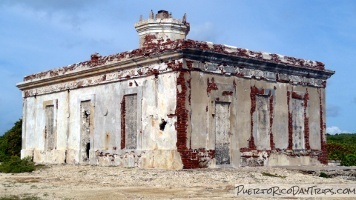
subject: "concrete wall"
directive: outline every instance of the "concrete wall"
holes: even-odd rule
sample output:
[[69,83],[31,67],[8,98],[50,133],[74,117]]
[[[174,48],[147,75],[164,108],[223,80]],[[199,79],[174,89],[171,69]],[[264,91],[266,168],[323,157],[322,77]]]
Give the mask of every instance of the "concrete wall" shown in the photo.
[[[324,133],[320,120],[325,118],[321,115],[323,107],[321,100],[325,91],[324,88],[318,88],[274,81],[267,81],[262,79],[248,78],[229,76],[217,73],[208,73],[195,71],[191,71],[190,76],[191,90],[189,95],[191,96],[190,103],[191,127],[189,134],[190,148],[198,150],[200,149],[209,150],[216,150],[215,137],[220,125],[216,124],[215,113],[217,103],[224,102],[229,103],[230,107],[230,134],[229,136],[231,161],[230,165],[234,167],[247,166],[303,165],[320,164],[319,154],[322,152],[321,144],[322,146],[321,138]],[[297,132],[296,127],[293,126],[294,118],[298,118],[302,125],[303,138],[299,138],[292,136]],[[292,109],[293,100],[298,100],[303,106],[296,115]],[[299,142],[303,142],[304,149],[296,149],[292,148],[294,138]],[[207,167],[212,167],[216,162],[216,153],[215,157],[211,157]],[[201,65],[198,61],[193,66]]]
[[[130,167],[181,168],[181,160],[176,150],[176,132],[175,127],[176,117],[167,117],[175,113],[176,93],[176,73],[168,73],[158,75],[132,79],[124,81],[82,88],[24,98],[24,124],[22,157],[33,156],[35,162],[42,163],[84,163],[107,165],[118,165]],[[121,132],[122,106],[123,96],[137,93],[137,126],[137,150],[127,150],[121,147],[122,138]],[[91,120],[90,125],[90,157],[88,161],[82,159],[81,154],[85,151],[81,145],[82,120],[83,114],[81,108],[81,102],[90,101],[91,108],[90,113]],[[46,150],[44,145],[46,140],[45,133],[46,126],[45,103],[49,105],[52,101],[54,105],[54,125],[56,129],[57,139],[54,150]],[[164,129],[160,130],[160,125],[164,120],[165,124]]]
[[[178,169],[185,168],[238,166],[264,166],[326,163],[325,136],[325,86],[327,73],[313,68],[320,66],[315,62],[310,69],[287,66],[270,62],[251,60],[229,55],[228,54],[243,52],[239,49],[206,43],[201,47],[212,48],[219,53],[186,49],[185,53],[169,52],[152,56],[140,50],[132,51],[107,57],[100,57],[67,67],[28,76],[19,86],[23,91],[24,101],[23,144],[22,157],[31,156],[39,163],[71,163],[109,165],[133,167]],[[53,112],[48,112],[53,120],[53,135],[55,139],[47,140],[49,122],[46,116],[46,106],[53,106]],[[193,41],[182,41],[184,45],[198,44]],[[136,134],[136,142],[129,139]],[[251,52],[251,56],[258,56]],[[135,143],[136,149],[131,145]],[[133,135],[132,130],[137,130]]]

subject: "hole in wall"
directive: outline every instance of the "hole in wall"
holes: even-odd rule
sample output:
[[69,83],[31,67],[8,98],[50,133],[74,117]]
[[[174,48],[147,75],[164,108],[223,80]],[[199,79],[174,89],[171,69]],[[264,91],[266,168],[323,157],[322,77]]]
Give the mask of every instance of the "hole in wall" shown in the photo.
[[65,151],[65,157],[64,162],[66,165],[67,161],[67,155],[68,153],[66,149]]
[[91,143],[87,143],[86,146],[86,154],[88,160],[89,158],[90,144]]
[[165,127],[167,123],[168,122],[163,119],[161,119],[161,123],[159,125],[161,131],[164,131]]
[[90,113],[88,110],[85,110],[84,113],[84,117],[87,118],[89,117]]

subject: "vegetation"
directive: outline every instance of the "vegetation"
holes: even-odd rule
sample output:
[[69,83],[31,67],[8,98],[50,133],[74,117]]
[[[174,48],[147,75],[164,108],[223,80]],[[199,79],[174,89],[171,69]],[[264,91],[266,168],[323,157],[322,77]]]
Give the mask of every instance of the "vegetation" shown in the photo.
[[21,160],[20,155],[22,143],[22,118],[15,123],[13,127],[2,136],[0,136],[0,172],[9,173],[13,173],[30,172],[35,170],[35,166],[31,159],[32,158],[25,158]]
[[324,172],[320,172],[319,178],[320,177],[327,178],[331,178],[331,176]]
[[272,174],[268,172],[262,172],[262,175],[265,176],[273,177],[286,178],[286,176],[279,175],[275,174]]
[[18,173],[27,172],[31,172],[35,170],[35,165],[31,158],[29,157],[23,159],[19,159],[21,158],[17,156],[12,156],[10,159],[4,162],[0,165],[0,172],[9,173]]
[[339,160],[341,161],[341,165],[346,166],[356,166],[356,134],[341,134],[331,135],[327,134],[327,141],[328,159],[331,160]]
[[40,199],[39,197],[31,196],[26,196],[24,197],[12,195],[13,196],[10,196],[0,197],[0,200],[40,200]]
[[3,162],[9,160],[12,156],[16,156],[20,157],[20,154],[22,142],[22,119],[21,119],[16,122],[15,123],[13,127],[9,130],[2,136],[0,136],[0,162]]

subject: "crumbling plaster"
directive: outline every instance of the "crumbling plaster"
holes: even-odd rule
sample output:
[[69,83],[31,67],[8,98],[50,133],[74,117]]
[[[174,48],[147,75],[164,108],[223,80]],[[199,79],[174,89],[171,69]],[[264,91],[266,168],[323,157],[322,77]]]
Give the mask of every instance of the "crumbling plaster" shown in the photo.
[[[140,139],[138,147],[142,150],[171,150],[175,146],[175,142],[174,138],[176,138],[174,124],[176,120],[174,117],[168,118],[167,115],[175,112],[175,73],[170,74],[161,74],[156,78],[152,76],[145,78],[139,78],[113,84],[99,85],[95,87],[88,87],[33,97],[27,97],[24,102],[28,109],[25,111],[37,120],[29,120],[25,122],[27,132],[25,138],[33,140],[26,142],[24,149],[32,149],[36,148],[34,158],[36,162],[55,162],[52,160],[47,160],[45,155],[49,152],[45,152],[42,144],[44,139],[43,135],[37,135],[45,129],[43,121],[44,117],[42,112],[43,108],[37,102],[47,101],[44,99],[57,99],[59,103],[58,118],[67,120],[61,120],[57,121],[57,131],[59,139],[56,146],[61,155],[58,162],[64,162],[65,156],[67,156],[66,162],[71,163],[80,163],[77,151],[80,139],[77,133],[80,132],[80,114],[79,106],[81,101],[90,100],[93,102],[93,112],[95,115],[93,120],[94,132],[93,137],[94,147],[91,151],[92,158],[96,158],[97,150],[102,154],[117,154],[121,151],[119,134],[120,130],[120,102],[124,94],[138,93],[140,104],[142,100],[141,116],[139,120],[140,126],[138,139],[145,135],[145,140]],[[164,118],[167,122],[164,132],[159,130],[159,124]],[[31,116],[25,117],[31,119]]]

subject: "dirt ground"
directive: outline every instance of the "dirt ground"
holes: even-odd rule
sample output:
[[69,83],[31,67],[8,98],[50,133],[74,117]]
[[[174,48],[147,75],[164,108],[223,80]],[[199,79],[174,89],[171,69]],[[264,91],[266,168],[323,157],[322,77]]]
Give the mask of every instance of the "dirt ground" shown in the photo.
[[[228,198],[251,199],[255,199],[258,197],[236,197],[234,189],[237,184],[259,184],[263,185],[284,184],[313,184],[317,185],[328,184],[349,184],[355,186],[356,180],[347,180],[347,176],[351,177],[348,169],[348,175],[340,175],[332,178],[323,178],[318,176],[319,172],[315,169],[308,169],[301,167],[304,172],[294,168],[267,168],[259,167],[257,168],[247,167],[235,169],[229,168],[214,169],[180,170],[176,171],[172,170],[146,169],[90,166],[53,165],[30,173],[12,174],[0,173],[0,199],[6,199],[3,197],[17,197],[31,199],[77,199],[94,200],[98,199],[102,200],[107,199],[184,199],[188,198],[203,199],[224,199]],[[313,197],[309,199],[322,199]]]

